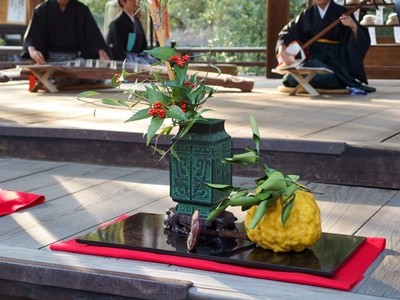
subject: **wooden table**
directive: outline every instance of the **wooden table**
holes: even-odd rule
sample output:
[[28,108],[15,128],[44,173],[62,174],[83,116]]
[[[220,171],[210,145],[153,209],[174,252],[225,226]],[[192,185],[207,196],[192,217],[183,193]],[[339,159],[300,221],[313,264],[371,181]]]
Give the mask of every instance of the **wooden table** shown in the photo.
[[[316,287],[250,278],[197,270],[162,264],[49,251],[48,246],[60,240],[67,240],[93,231],[101,224],[124,214],[143,212],[161,213],[174,205],[169,196],[169,172],[153,169],[130,168],[74,163],[0,158],[0,185],[1,189],[28,191],[45,195],[46,203],[0,218],[0,295],[6,290],[20,294],[16,296],[41,295],[40,299],[52,299],[53,294],[81,296],[102,292],[110,295],[154,299],[187,299],[326,299],[330,300],[345,299],[400,299],[399,263],[400,237],[400,194],[398,190],[331,185],[327,184],[305,183],[315,194],[322,213],[323,231],[336,233],[387,238],[387,248],[365,273],[365,279],[350,292],[345,292]],[[251,184],[252,178],[234,177],[234,184]],[[243,213],[239,210],[232,210],[239,220],[243,220]]]
[[320,96],[319,92],[311,86],[309,82],[313,79],[315,75],[320,74],[331,74],[334,72],[326,68],[302,67],[295,67],[297,68],[279,69],[273,69],[272,72],[282,75],[290,74],[295,78],[298,84],[290,93],[290,95],[296,95],[303,89],[307,91],[310,96]]

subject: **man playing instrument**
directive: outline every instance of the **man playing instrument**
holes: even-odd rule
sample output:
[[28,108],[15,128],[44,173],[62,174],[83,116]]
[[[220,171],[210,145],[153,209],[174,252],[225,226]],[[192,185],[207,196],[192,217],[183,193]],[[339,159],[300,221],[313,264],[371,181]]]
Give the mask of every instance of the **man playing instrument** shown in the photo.
[[74,60],[77,58],[92,59],[110,60],[106,44],[101,32],[88,7],[82,3],[76,0],[47,0],[36,7],[31,20],[24,37],[24,42],[22,56],[24,58],[31,58],[38,64],[43,64],[47,62],[56,62]]
[[137,16],[140,0],[117,0],[122,9],[121,13],[115,20],[110,23],[106,40],[111,52],[112,59],[122,61],[126,59],[127,63],[131,62],[143,64],[151,64],[155,62],[155,59],[143,51],[147,49],[147,44],[146,35],[140,20]]
[[[306,49],[309,57],[303,65],[305,67],[322,67],[332,70],[334,74],[318,74],[309,82],[314,88],[327,89],[336,89],[355,88],[360,89],[365,92],[374,92],[375,88],[368,86],[368,83],[363,63],[364,58],[370,45],[370,37],[367,29],[358,23],[353,15],[346,15],[347,9],[343,6],[336,3],[332,0],[314,0],[314,4],[310,8],[306,9],[284,27],[278,35],[277,50],[281,60],[288,66],[293,62],[294,57],[286,51],[286,47],[295,41],[304,44],[332,23],[339,19],[339,23]],[[285,75],[283,79],[283,85],[290,87],[296,87],[298,83],[291,75]]]

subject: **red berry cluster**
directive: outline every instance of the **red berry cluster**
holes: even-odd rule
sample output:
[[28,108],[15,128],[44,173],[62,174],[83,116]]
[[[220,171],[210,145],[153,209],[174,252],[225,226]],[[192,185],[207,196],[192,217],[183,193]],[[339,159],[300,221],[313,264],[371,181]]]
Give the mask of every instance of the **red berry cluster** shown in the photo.
[[179,105],[183,112],[186,113],[187,111],[187,102],[186,104],[183,100],[179,100]]
[[192,85],[189,81],[185,81],[183,84],[188,87],[194,88],[196,85],[196,83],[192,83]]
[[149,111],[149,115],[154,116],[161,118],[165,118],[166,116],[166,112],[161,102],[155,102],[153,106]]
[[167,60],[172,63],[176,63],[179,67],[183,68],[185,64],[189,59],[190,58],[189,55],[186,54],[181,57],[180,58],[178,54],[172,56]]

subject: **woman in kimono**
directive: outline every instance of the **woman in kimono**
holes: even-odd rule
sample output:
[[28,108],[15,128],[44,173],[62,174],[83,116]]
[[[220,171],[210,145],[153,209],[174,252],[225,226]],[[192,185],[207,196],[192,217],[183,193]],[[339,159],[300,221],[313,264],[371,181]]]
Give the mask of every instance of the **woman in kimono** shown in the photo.
[[[367,29],[358,23],[353,15],[346,15],[347,9],[343,6],[336,3],[332,0],[314,0],[314,4],[310,8],[306,9],[284,27],[278,35],[277,50],[279,56],[286,65],[290,65],[294,58],[285,49],[291,42],[296,41],[304,44],[336,20],[340,18],[340,23],[322,36],[305,51],[309,57],[303,65],[305,67],[323,67],[332,70],[334,74],[325,74],[317,75],[309,82],[314,88],[329,89],[336,89],[355,88],[360,89],[365,92],[374,92],[375,88],[368,86],[368,83],[363,63],[364,58],[370,45],[370,37]],[[296,81],[290,74],[283,77],[283,85],[290,87],[298,86]]]
[[43,64],[47,62],[55,62],[73,60],[77,58],[109,60],[108,49],[101,32],[88,7],[82,3],[76,0],[47,0],[36,7],[29,25],[25,34],[22,55],[23,58],[31,58],[38,64]]
[[125,60],[129,63],[130,62],[144,64],[150,64],[155,62],[155,59],[143,51],[147,49],[147,44],[146,35],[142,25],[139,19],[136,15],[140,2],[139,0],[117,0],[122,9],[122,11],[116,19],[110,23],[106,40],[110,50],[112,59],[121,61]]

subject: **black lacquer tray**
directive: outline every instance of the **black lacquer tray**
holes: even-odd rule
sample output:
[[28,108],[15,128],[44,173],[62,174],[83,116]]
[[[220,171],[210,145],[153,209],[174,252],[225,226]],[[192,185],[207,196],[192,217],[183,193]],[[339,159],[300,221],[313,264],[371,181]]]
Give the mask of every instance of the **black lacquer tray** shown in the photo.
[[[318,242],[301,252],[277,253],[257,247],[248,240],[201,236],[194,252],[189,252],[186,247],[187,236],[183,234],[165,231],[163,223],[165,216],[159,214],[139,213],[101,228],[94,232],[82,236],[77,239],[78,243],[93,245],[128,249],[202,259],[237,265],[248,266],[257,268],[308,273],[323,276],[333,276],[338,269],[356,250],[364,241],[364,237],[327,233],[323,233]],[[243,224],[237,224],[238,231],[244,231]]]

